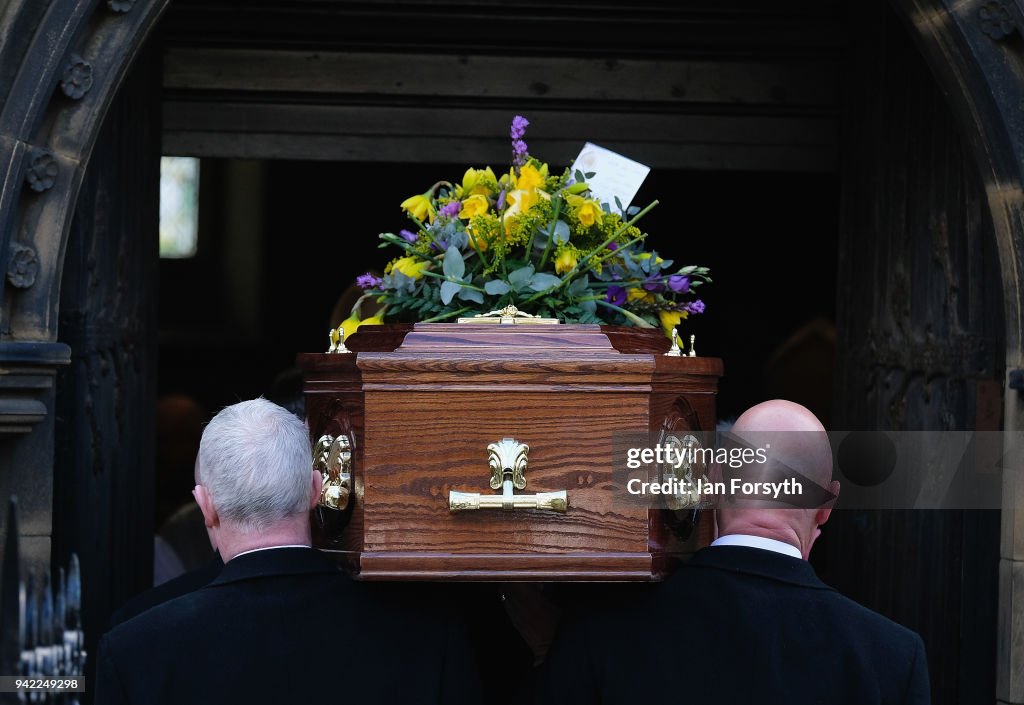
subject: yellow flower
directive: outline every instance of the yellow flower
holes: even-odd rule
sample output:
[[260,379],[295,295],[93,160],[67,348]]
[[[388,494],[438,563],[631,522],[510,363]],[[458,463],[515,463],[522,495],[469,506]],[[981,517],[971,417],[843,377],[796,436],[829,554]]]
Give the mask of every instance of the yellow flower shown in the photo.
[[483,214],[487,212],[489,208],[489,203],[487,199],[484,195],[477,194],[471,196],[462,202],[462,207],[459,213],[459,218],[464,219],[468,219],[474,216]]
[[402,202],[401,207],[405,210],[415,219],[421,222],[425,220],[431,223],[434,221],[436,214],[428,192],[427,194],[423,194],[412,196]]
[[671,338],[672,332],[677,325],[683,320],[687,318],[688,314],[684,311],[676,311],[664,310],[659,312],[659,317],[663,331],[665,332],[666,336]]
[[[636,260],[645,260],[650,259],[652,253],[648,252],[644,252],[636,255]],[[655,258],[655,264],[661,264],[664,260],[659,256]]]
[[655,299],[654,295],[650,292],[640,287],[630,287],[627,292],[627,301],[639,301],[643,303],[654,303]]
[[533,164],[528,163],[520,167],[520,172],[518,177],[515,182],[516,189],[523,190],[530,190],[540,188],[543,186],[548,174],[548,167],[544,163],[539,171]]
[[572,270],[577,265],[578,261],[575,250],[571,248],[564,248],[559,252],[554,261],[554,266],[556,273],[563,274]]
[[387,266],[386,273],[396,271],[414,280],[422,278],[424,269],[429,268],[430,262],[425,260],[417,260],[417,258],[410,256],[397,259]]
[[604,212],[600,205],[597,201],[586,199],[579,195],[569,194],[567,198],[568,203],[574,210],[576,216],[582,225],[588,227],[601,223]]
[[491,184],[496,184],[497,180],[491,168],[489,166],[484,169],[477,169],[469,168],[465,173],[462,181],[460,197],[475,195],[489,195],[492,190]]
[[550,198],[547,194],[536,189],[528,190],[517,189],[508,193],[506,199],[509,205],[503,215],[503,219],[506,235],[510,234],[513,222],[512,219],[526,212],[540,201],[541,197]]
[[378,314],[379,315],[372,316],[366,319],[362,320],[359,324],[360,326],[367,325],[382,325],[383,323],[382,316]]
[[357,314],[353,313],[350,317],[344,320],[341,324],[343,335],[343,340],[347,339],[350,335],[356,331],[360,325],[360,321]]

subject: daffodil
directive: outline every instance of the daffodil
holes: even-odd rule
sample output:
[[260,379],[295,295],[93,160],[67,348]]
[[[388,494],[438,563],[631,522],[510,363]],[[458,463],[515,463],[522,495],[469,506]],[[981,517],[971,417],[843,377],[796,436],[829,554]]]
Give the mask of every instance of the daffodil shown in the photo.
[[430,192],[409,197],[402,202],[401,208],[408,212],[413,218],[420,222],[427,221],[431,223],[434,221],[436,215],[435,210],[430,197],[431,192]]
[[475,195],[490,195],[494,187],[498,182],[490,166],[483,169],[479,169],[469,168],[465,173],[459,189],[459,196],[463,197]]
[[506,200],[509,206],[505,211],[503,216],[506,234],[508,234],[512,227],[511,219],[527,211],[534,206],[539,203],[542,198],[549,200],[550,196],[544,192],[537,189],[526,190],[516,189],[507,194]]
[[671,338],[672,332],[675,328],[682,320],[686,319],[688,314],[684,311],[664,310],[659,312],[659,317],[662,328],[666,336]]
[[368,325],[382,325],[383,323],[382,315],[379,314],[363,320],[359,323],[359,326]]
[[527,163],[521,167],[518,177],[515,180],[515,188],[521,190],[525,190],[540,189],[544,184],[548,175],[548,168],[547,164],[543,164],[540,169],[536,167],[531,163]]
[[567,201],[582,225],[588,227],[601,223],[604,212],[600,205],[597,201],[585,198],[581,196],[570,193],[567,197]]
[[655,299],[654,295],[650,292],[640,287],[632,287],[628,289],[627,300],[631,302],[637,301],[643,303],[654,303]]
[[578,261],[577,254],[574,248],[567,247],[562,249],[555,258],[554,262],[554,266],[556,273],[563,274],[570,271],[577,266]]
[[411,256],[399,258],[388,265],[386,273],[396,271],[414,280],[422,278],[424,270],[430,267],[430,262],[425,260],[419,260],[415,257]]
[[360,321],[357,314],[353,313],[341,323],[343,335],[343,340],[345,340],[353,333],[357,330],[360,324]]
[[462,201],[462,207],[457,217],[463,219],[468,219],[474,216],[483,214],[487,212],[489,208],[489,203],[486,197],[480,194],[476,194]]

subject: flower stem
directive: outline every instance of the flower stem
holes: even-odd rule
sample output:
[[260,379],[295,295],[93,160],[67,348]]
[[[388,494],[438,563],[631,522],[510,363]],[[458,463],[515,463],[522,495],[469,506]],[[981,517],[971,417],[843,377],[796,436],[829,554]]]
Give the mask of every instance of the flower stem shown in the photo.
[[[557,199],[555,203],[552,221],[548,233],[548,239],[538,267],[538,271],[543,271],[545,265],[551,249],[554,239],[554,235],[560,213],[561,205],[561,199]],[[526,255],[529,260],[530,255],[530,249],[527,249]],[[530,246],[532,246],[532,241],[533,237],[531,234]]]
[[420,274],[442,280],[460,284],[462,287],[473,290],[486,293],[485,289],[468,284],[457,279],[453,279],[441,274],[439,274],[425,270],[423,270]]
[[616,311],[624,315],[638,327],[645,328],[655,328],[655,326],[633,313],[620,307],[600,299],[594,299],[597,304]]
[[422,323],[427,323],[436,322],[452,318],[466,312],[471,310],[473,308],[467,306],[454,311],[448,312],[420,321]]

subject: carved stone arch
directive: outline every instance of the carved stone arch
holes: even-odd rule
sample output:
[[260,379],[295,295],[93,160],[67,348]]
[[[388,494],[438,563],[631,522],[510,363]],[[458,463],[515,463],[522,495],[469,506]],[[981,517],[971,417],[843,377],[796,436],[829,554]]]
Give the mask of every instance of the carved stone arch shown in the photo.
[[[0,198],[0,270],[8,273],[6,285],[0,295],[0,341],[52,342],[56,339],[59,292],[65,244],[77,195],[93,147],[107,111],[137,53],[155,25],[169,0],[80,0],[76,2],[54,2],[49,5],[24,52],[0,116],[0,169],[5,175]],[[27,248],[34,252],[37,263],[33,280],[11,276],[13,257]],[[28,0],[7,11],[15,16],[33,1]]]

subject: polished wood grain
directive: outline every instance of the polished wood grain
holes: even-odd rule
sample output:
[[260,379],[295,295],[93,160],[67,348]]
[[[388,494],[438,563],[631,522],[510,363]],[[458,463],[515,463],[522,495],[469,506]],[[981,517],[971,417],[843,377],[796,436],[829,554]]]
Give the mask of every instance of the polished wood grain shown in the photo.
[[[627,430],[644,439],[656,432],[679,399],[685,400],[693,428],[714,429],[714,400],[722,362],[708,358],[666,358],[667,341],[660,332],[578,325],[407,324],[400,326],[366,326],[347,341],[354,354],[302,354],[298,362],[304,372],[311,437],[349,427],[354,435],[356,504],[350,523],[339,537],[317,536],[317,542],[366,579],[547,580],[649,580],[659,578],[708,537],[698,530],[684,542],[673,529],[663,511],[624,500],[613,473],[613,439]],[[530,446],[526,493],[567,490],[570,504],[565,514],[534,510],[449,512],[449,491],[490,493],[487,445],[509,436]]]

